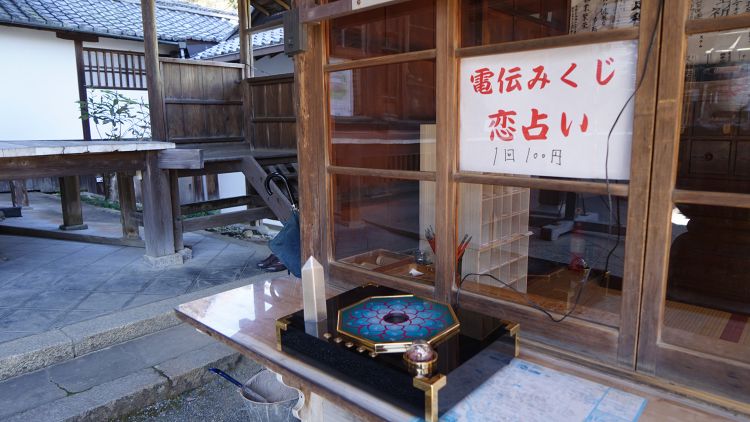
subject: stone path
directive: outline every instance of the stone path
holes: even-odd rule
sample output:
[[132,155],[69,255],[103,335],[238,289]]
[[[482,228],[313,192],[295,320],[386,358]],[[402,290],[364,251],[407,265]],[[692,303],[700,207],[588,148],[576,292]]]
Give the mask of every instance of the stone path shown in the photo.
[[0,382],[0,420],[17,421],[105,420],[119,417],[157,402],[214,381],[216,376],[205,369],[214,366],[230,371],[240,360],[240,356],[229,348],[183,324],[129,341],[52,366]]
[[[216,376],[213,380],[198,388],[184,393],[179,396],[157,402],[126,418],[122,418],[123,422],[178,422],[191,421],[214,422],[247,422],[251,420],[245,409],[246,403],[235,386]],[[228,372],[236,379],[245,382],[262,369],[260,365],[243,357],[236,367]]]
[[103,315],[227,283],[260,273],[254,264],[270,254],[266,246],[249,242],[231,241],[209,235],[190,233],[185,235],[185,243],[193,249],[193,259],[181,266],[165,269],[151,269],[142,260],[144,250],[140,248],[99,245],[68,241],[0,235],[0,308],[0,343],[16,339]]

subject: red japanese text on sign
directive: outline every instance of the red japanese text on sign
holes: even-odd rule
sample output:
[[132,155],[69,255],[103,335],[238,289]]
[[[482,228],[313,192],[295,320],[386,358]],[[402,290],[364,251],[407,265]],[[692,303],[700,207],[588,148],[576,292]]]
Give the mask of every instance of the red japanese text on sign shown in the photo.
[[623,179],[628,179],[633,117],[632,96],[636,83],[637,41],[631,40],[460,58],[460,166],[461,170],[545,176]]

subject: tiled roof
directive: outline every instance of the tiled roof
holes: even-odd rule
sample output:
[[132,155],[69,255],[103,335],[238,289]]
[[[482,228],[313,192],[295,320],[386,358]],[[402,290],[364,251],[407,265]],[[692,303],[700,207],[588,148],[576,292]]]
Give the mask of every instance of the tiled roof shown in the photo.
[[[118,38],[143,38],[140,0],[0,0],[0,24],[7,23],[17,25],[90,33]],[[207,8],[175,0],[156,0],[157,33],[161,41],[174,41],[191,40],[211,42],[223,41],[232,34],[237,24],[237,16],[226,12]]]
[[[197,54],[192,58],[200,60],[209,60],[216,57],[239,53],[239,37],[234,37],[209,48]],[[283,44],[284,33],[282,27],[269,30],[253,34],[252,41],[254,50]]]

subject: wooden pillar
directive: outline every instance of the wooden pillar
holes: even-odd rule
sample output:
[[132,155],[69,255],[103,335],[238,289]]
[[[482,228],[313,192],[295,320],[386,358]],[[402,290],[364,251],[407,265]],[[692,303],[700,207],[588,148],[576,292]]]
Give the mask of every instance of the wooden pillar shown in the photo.
[[[325,80],[323,70],[324,52],[323,25],[305,25],[303,30],[308,32],[306,51],[294,56],[295,88],[295,102],[297,121],[296,128],[299,171],[298,187],[301,216],[301,246],[303,263],[309,256],[313,256],[327,268],[331,253],[327,239],[328,188],[331,182],[325,168],[326,158],[326,139],[327,111],[324,87]],[[309,0],[295,1],[295,7],[312,6],[313,2]]]
[[[152,265],[161,266],[182,263],[182,257],[175,253],[174,230],[174,225],[171,200],[169,173],[158,168],[157,152],[148,152],[142,180],[143,203],[144,209],[143,215],[146,250],[146,258]],[[141,0],[144,41],[145,64],[147,81],[151,128],[151,138],[155,141],[167,141],[165,118],[165,107],[163,97],[163,82],[161,74],[158,51],[158,44],[155,15],[155,0]]]
[[151,138],[155,141],[165,141],[167,138],[165,120],[165,109],[163,95],[163,81],[160,67],[158,49],[158,42],[155,17],[155,0],[141,0],[144,37],[144,44],[145,64],[148,89],[148,94],[151,130]]
[[435,206],[436,238],[436,257],[435,300],[452,303],[454,301],[452,292],[456,275],[456,266],[455,255],[457,244],[456,232],[458,207],[457,198],[457,184],[453,179],[453,175],[457,170],[457,113],[459,96],[457,90],[457,60],[455,52],[459,37],[458,23],[459,9],[458,0],[446,0],[436,2],[437,53],[436,64],[437,79],[436,90],[437,101],[436,146],[436,191]]
[[147,261],[148,260],[158,266],[163,264],[156,259],[170,257],[174,262],[170,261],[164,264],[178,263],[174,255],[180,256],[175,252],[170,185],[170,181],[166,173],[158,167],[157,152],[147,152],[146,165],[142,180],[143,220]]
[[13,207],[28,207],[29,205],[28,193],[26,187],[25,180],[13,180],[8,184],[10,184],[11,194],[12,203]]
[[[87,94],[85,82],[84,64],[83,55],[83,41],[79,39],[74,40],[75,54],[79,100],[83,102],[87,101]],[[83,135],[84,140],[91,141],[91,131],[89,119],[81,119]]]
[[[180,198],[179,179],[176,171],[172,170],[169,174],[171,197],[172,212],[173,220],[173,225],[174,247],[177,252],[184,250],[182,220],[180,205]],[[194,177],[193,180],[194,184],[202,181],[200,177]],[[203,201],[202,197],[197,201]],[[202,191],[202,182],[201,184],[201,193]]]
[[240,41],[240,63],[245,65],[245,73],[244,77],[254,77],[254,61],[252,41],[252,35],[250,32],[251,23],[250,6],[251,0],[238,0],[239,29]]
[[254,59],[252,51],[252,35],[249,31],[251,24],[250,4],[252,0],[238,0],[239,29],[240,43],[240,63],[244,65],[242,78],[243,78],[242,90],[243,100],[243,112],[244,116],[243,121],[243,128],[245,141],[254,149],[255,145],[253,140],[254,126],[253,118],[254,112],[253,108],[252,87],[244,80],[254,76]]
[[131,174],[117,173],[117,180],[119,200],[121,212],[121,219],[123,234],[123,238],[128,239],[140,239],[138,222],[136,218],[136,202],[135,191],[133,182],[133,178]]
[[61,201],[63,217],[63,224],[58,227],[62,230],[79,230],[88,229],[87,225],[83,223],[82,207],[80,197],[80,186],[78,176],[67,176],[60,178]]

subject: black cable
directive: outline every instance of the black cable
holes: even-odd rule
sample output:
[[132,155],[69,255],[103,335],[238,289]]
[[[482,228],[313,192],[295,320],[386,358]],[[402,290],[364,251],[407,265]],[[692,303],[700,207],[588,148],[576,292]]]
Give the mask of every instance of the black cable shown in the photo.
[[578,290],[574,303],[571,309],[560,318],[555,318],[551,313],[555,311],[549,311],[534,301],[529,298],[527,293],[518,291],[515,287],[490,274],[468,273],[464,275],[457,289],[456,308],[460,308],[460,291],[464,281],[470,276],[489,277],[522,295],[527,302],[531,307],[540,311],[546,315],[550,320],[556,323],[562,322],[564,320],[574,312],[580,300],[583,291],[589,279],[591,269],[585,267],[581,285]]

